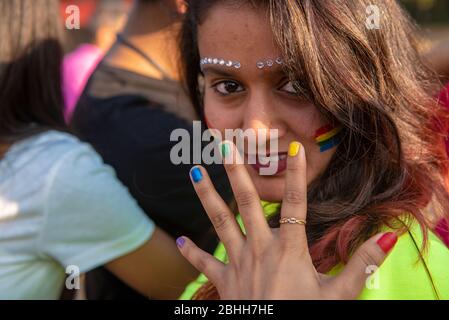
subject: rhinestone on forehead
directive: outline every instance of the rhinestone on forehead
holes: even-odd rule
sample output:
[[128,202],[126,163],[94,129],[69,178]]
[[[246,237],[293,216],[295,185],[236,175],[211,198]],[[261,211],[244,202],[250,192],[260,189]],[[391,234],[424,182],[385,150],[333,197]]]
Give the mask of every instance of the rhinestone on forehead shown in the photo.
[[200,66],[202,70],[205,65],[217,65],[229,67],[233,67],[237,69],[240,69],[241,67],[241,63],[237,61],[227,60],[220,58],[205,57],[200,60]]
[[[242,66],[240,62],[238,61],[226,60],[222,58],[205,57],[200,60],[200,66],[202,71],[205,64],[206,65],[217,65],[229,67],[233,67],[239,70]],[[283,60],[280,56],[273,61],[272,59],[268,59],[265,61],[260,61],[256,63],[256,65],[258,69],[262,69],[266,67],[273,67],[275,63],[279,65],[283,65]]]
[[283,61],[281,57],[279,57],[274,60],[276,61],[274,61],[271,59],[269,59],[265,61],[260,61],[256,63],[256,65],[258,69],[262,69],[266,67],[273,67],[275,62],[279,65],[282,65],[283,63]]

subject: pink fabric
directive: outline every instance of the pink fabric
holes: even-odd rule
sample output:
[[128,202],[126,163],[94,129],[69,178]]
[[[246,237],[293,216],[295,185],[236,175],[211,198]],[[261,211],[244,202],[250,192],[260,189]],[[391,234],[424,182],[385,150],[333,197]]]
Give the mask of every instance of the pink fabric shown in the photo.
[[82,44],[75,50],[65,56],[63,63],[63,90],[65,105],[64,115],[67,123],[70,122],[74,109],[81,94],[90,76],[104,55],[101,49],[91,44]]

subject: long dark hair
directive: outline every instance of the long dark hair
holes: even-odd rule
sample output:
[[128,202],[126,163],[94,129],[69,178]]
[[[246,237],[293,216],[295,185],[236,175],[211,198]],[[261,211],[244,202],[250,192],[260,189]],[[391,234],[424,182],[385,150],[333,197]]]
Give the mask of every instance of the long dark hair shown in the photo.
[[63,105],[61,86],[61,65],[63,53],[60,43],[62,26],[59,22],[59,2],[55,0],[0,0],[0,10],[1,14],[0,25],[0,146],[9,145],[19,140],[45,130],[52,129],[64,130]]
[[[222,2],[243,4],[266,9],[270,17],[273,33],[285,61],[286,71],[294,81],[300,79],[300,93],[316,105],[325,117],[342,125],[345,135],[328,167],[323,174],[308,186],[308,236],[311,256],[319,272],[326,272],[340,262],[346,263],[350,255],[361,243],[387,225],[405,232],[409,220],[404,221],[400,219],[406,212],[419,222],[426,238],[426,228],[431,225],[426,208],[432,207],[438,217],[446,217],[449,212],[448,161],[443,141],[448,128],[448,115],[434,98],[437,93],[438,83],[435,75],[425,67],[418,53],[417,28],[396,2],[391,0],[361,0],[357,1],[333,0],[190,0],[181,35],[180,44],[185,85],[193,102],[199,113],[203,113],[203,101],[201,92],[197,28],[207,16],[209,8]],[[366,7],[376,5],[381,11],[381,28],[372,30],[366,28]],[[218,298],[212,285],[208,284],[200,290],[198,298]]]

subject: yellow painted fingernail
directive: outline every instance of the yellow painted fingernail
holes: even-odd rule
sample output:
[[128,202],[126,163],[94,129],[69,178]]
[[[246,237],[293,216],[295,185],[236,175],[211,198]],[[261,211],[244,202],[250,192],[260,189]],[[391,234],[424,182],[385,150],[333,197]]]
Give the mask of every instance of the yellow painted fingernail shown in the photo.
[[289,146],[289,150],[288,152],[289,156],[294,157],[299,153],[301,146],[302,145],[298,142],[294,141],[295,142],[291,142]]

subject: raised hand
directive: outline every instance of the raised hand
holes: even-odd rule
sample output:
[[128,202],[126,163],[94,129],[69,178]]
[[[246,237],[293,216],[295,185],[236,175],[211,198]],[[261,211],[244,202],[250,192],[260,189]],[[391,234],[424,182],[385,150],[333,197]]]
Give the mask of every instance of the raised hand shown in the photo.
[[235,146],[230,142],[224,142],[227,146],[222,150],[227,150],[226,158],[236,161],[225,161],[225,166],[246,231],[246,237],[241,231],[231,211],[215,190],[205,169],[199,166],[192,168],[191,175],[194,187],[217,232],[227,251],[229,263],[225,264],[197,247],[192,241],[184,237],[179,238],[177,243],[183,255],[216,286],[221,299],[354,299],[358,297],[369,275],[366,271],[368,266],[380,266],[398,238],[394,233],[379,234],[371,238],[359,247],[341,273],[334,277],[319,274],[314,267],[308,248],[306,233],[307,201],[306,162],[304,148],[297,142],[291,143],[287,163],[286,182],[281,214],[281,224],[279,230],[270,229],[264,216],[259,197],[246,169]]

